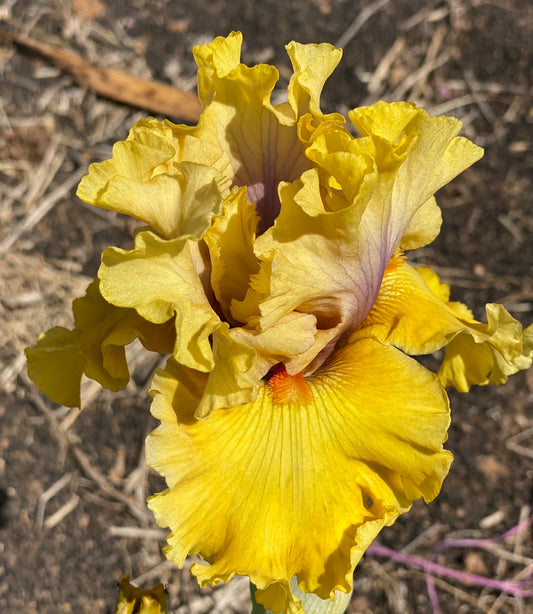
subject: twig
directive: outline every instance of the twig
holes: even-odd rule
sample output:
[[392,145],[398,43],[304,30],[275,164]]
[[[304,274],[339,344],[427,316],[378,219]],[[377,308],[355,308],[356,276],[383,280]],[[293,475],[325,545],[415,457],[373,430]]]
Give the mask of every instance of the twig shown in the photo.
[[38,500],[35,525],[40,528],[43,524],[45,508],[48,501],[54,497],[72,478],[72,473],[66,473],[44,492],[40,496]]
[[530,446],[521,445],[522,441],[533,435],[533,426],[512,437],[506,442],[506,447],[511,450],[523,456],[533,459],[533,451]]
[[385,557],[410,567],[424,570],[427,573],[448,577],[463,583],[471,584],[485,588],[492,588],[503,592],[507,592],[516,596],[527,597],[533,596],[533,588],[529,588],[524,582],[518,582],[506,580],[498,580],[463,571],[452,569],[426,559],[412,555],[404,555],[375,542],[367,549],[367,553]]
[[13,381],[24,368],[26,364],[26,359],[25,355],[22,351],[15,359],[12,363],[7,365],[0,373],[0,385],[8,392],[12,392],[14,387]]
[[[145,509],[141,509],[134,500],[113,487],[104,474],[94,467],[75,441],[73,435],[61,428],[52,412],[38,395],[31,391],[30,393],[35,404],[40,411],[47,417],[51,424],[53,432],[61,443],[66,446],[72,453],[78,464],[87,476],[97,483],[101,490],[109,496],[119,501],[125,505],[133,516],[144,522],[148,521],[152,518],[150,513]],[[29,387],[31,386],[30,382],[25,378]]]
[[160,578],[163,572],[177,570],[175,563],[169,560],[164,560],[151,569],[144,573],[131,580],[131,583],[137,586],[142,586],[142,585],[152,581],[155,578]]
[[520,229],[516,225],[508,216],[502,214],[498,216],[498,220],[502,225],[513,237],[519,246],[523,241],[523,237]]
[[363,9],[349,27],[336,42],[334,46],[343,48],[350,42],[368,20],[368,19],[382,8],[388,4],[391,0],[376,0]]
[[477,98],[470,94],[462,96],[444,102],[433,106],[428,109],[428,113],[433,116],[436,116],[450,113],[450,112],[476,103]]
[[30,230],[52,209],[59,200],[70,193],[72,189],[79,181],[85,173],[85,169],[80,169],[54,190],[45,198],[41,200],[40,204],[23,219],[0,244],[0,257],[9,250],[9,249],[17,240],[21,235]]
[[174,87],[158,81],[142,79],[117,70],[94,65],[78,55],[38,41],[19,33],[11,33],[7,35],[18,44],[42,55],[49,59],[71,74],[74,79],[82,86],[90,89],[99,95],[142,109],[167,116],[180,118],[191,121],[196,121],[199,117],[201,110],[201,105],[196,95],[179,90]]
[[117,537],[123,537],[139,539],[160,540],[165,540],[169,532],[162,529],[158,529],[138,527],[110,526],[109,531],[110,535]]
[[[443,26],[439,26],[436,30],[427,49],[423,66],[432,66],[437,59],[439,50],[440,50],[446,34],[446,28]],[[431,71],[426,71],[414,85],[410,94],[412,99],[416,99],[419,98],[427,87],[427,78]]]
[[441,612],[439,604],[438,597],[435,585],[434,578],[430,573],[426,572],[425,574],[426,584],[428,594],[432,606],[433,614],[441,614]]
[[413,72],[394,90],[390,96],[390,99],[395,100],[401,100],[414,85],[419,81],[426,78],[428,74],[432,72],[447,62],[450,57],[447,52],[443,52],[436,58],[433,61],[427,62]]
[[5,211],[10,210],[13,202],[21,200],[26,190],[25,203],[26,210],[30,210],[34,203],[46,190],[52,181],[63,162],[65,155],[64,149],[58,151],[60,140],[59,135],[55,135],[52,139],[44,155],[38,168],[32,172],[30,183],[22,182],[5,200],[2,205]]
[[[432,576],[432,580],[434,587],[447,592],[452,595],[457,599],[465,602],[474,608],[473,610],[464,610],[469,611],[486,614],[487,610],[479,604],[479,598],[472,596],[467,592],[448,582],[436,576]],[[417,577],[422,577],[426,578],[426,574],[417,570],[411,570],[407,572],[410,576]]]
[[367,85],[368,93],[375,96],[381,89],[384,81],[390,73],[390,68],[397,57],[403,50],[405,46],[406,40],[404,36],[399,36],[382,58],[371,77]]
[[45,520],[44,525],[46,529],[50,529],[54,527],[58,524],[69,514],[76,508],[81,498],[77,495],[73,495],[68,502],[63,505],[60,509],[50,516]]

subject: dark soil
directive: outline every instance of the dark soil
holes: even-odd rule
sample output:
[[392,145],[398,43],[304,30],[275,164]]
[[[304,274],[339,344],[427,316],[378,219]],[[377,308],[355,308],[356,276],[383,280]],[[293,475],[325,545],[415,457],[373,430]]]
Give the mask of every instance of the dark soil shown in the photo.
[[[134,226],[129,219],[107,212],[91,210],[76,200],[73,186],[40,222],[24,232],[0,258],[0,330],[3,342],[0,352],[0,612],[111,614],[121,574],[128,573],[148,587],[162,581],[169,585],[169,612],[186,614],[249,612],[246,581],[202,592],[188,574],[164,563],[161,538],[115,536],[110,527],[156,528],[152,519],[103,488],[58,434],[54,424],[73,417],[50,403],[26,380],[22,352],[45,328],[69,324],[71,299],[83,293],[87,280],[96,274],[101,250],[108,245],[128,246]],[[467,302],[482,319],[486,302],[502,302],[524,325],[533,321],[533,110],[533,4],[519,0],[393,0],[377,10],[345,46],[342,62],[326,86],[322,108],[344,112],[355,106],[400,96],[439,112],[445,103],[464,123],[464,134],[486,148],[485,158],[439,193],[444,222],[439,239],[416,255],[418,262],[430,263],[452,287],[453,298]],[[232,30],[244,31],[244,62],[277,64],[284,88],[291,71],[283,46],[290,41],[335,43],[370,3],[366,0],[233,0],[100,0],[4,0],[0,7],[6,30],[14,30],[77,52],[93,62],[165,81],[184,89],[193,87],[195,71],[191,46]],[[533,562],[533,540],[529,530],[503,547],[523,558],[512,561],[483,550],[454,549],[432,556],[431,549],[438,540],[455,535],[495,538],[531,515],[533,504],[533,374],[532,370],[513,376],[505,387],[481,387],[464,396],[451,392],[452,418],[448,446],[456,458],[441,494],[430,506],[420,503],[379,536],[379,542],[398,551],[421,536],[412,552],[450,567],[508,580]],[[0,244],[43,199],[89,162],[109,157],[111,147],[144,112],[96,97],[47,61],[7,42],[0,48],[2,76],[0,112]],[[89,389],[90,402],[68,430],[92,467],[98,468],[107,483],[143,509],[145,497],[163,487],[158,477],[143,468],[143,439],[153,427],[145,392],[152,364],[139,361],[132,384],[118,396]],[[368,555],[356,570],[354,596],[349,613],[422,614],[433,611],[423,573]],[[443,579],[436,584],[441,612],[533,613],[530,601]],[[377,88],[368,91],[375,69],[400,37],[405,41]],[[406,88],[411,74],[438,57],[439,66]],[[42,508],[43,493],[66,475],[65,484]],[[522,433],[521,450],[512,445]]]

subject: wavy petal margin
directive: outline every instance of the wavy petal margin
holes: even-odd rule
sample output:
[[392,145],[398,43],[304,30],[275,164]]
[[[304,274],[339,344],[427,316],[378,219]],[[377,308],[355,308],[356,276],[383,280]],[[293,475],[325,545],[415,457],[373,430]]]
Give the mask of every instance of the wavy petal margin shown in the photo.
[[83,374],[110,390],[117,391],[125,387],[129,380],[129,374],[124,348],[137,338],[150,350],[161,353],[170,353],[174,345],[175,334],[172,320],[154,324],[140,317],[134,310],[117,307],[104,300],[100,293],[98,280],[89,285],[85,296],[73,301],[74,330],[56,326],[40,336],[35,347],[26,349],[29,377],[56,403],[72,407],[81,407],[80,385]]
[[476,321],[467,307],[460,303],[449,301],[449,287],[440,283],[436,274],[427,267],[413,268],[400,257],[395,257],[389,264],[384,276],[380,291],[371,311],[357,332],[355,336],[372,336],[402,349],[412,355],[432,353],[441,348],[446,347],[443,361],[438,374],[445,386],[454,385],[459,392],[467,392],[472,385],[504,384],[509,376],[532,365],[533,359],[533,324],[523,331],[521,324],[508,313],[502,305],[490,304],[486,306],[487,324]]
[[137,233],[134,249],[128,251],[117,248],[107,248],[102,255],[102,264],[98,272],[102,295],[110,303],[119,307],[134,308],[145,320],[158,324],[175,317],[176,337],[174,355],[179,362],[194,369],[209,371],[213,369],[214,363],[210,337],[221,324],[219,317],[212,309],[198,271],[194,256],[198,248],[196,243],[180,239],[164,240],[148,230]]
[[226,581],[235,575],[247,575],[258,588],[255,599],[273,612],[301,612],[300,604],[289,588],[290,578],[296,575],[300,589],[331,599],[336,589],[347,593],[351,588],[353,568],[377,533],[409,508],[413,500],[421,497],[430,502],[438,493],[453,457],[442,447],[449,421],[448,401],[438,378],[400,351],[371,339],[362,339],[338,351],[325,367],[303,383],[309,390],[309,401],[276,402],[267,384],[260,386],[256,402],[214,412],[206,420],[196,421],[192,416],[206,377],[170,363],[165,371],[159,371],[154,379],[152,412],[162,423],[147,439],[147,462],[166,478],[168,489],[148,500],[159,525],[171,527],[166,554],[181,567],[188,554],[200,554],[210,565],[194,564],[192,571],[202,585]]
[[152,118],[146,118],[133,126],[127,140],[114,144],[112,159],[90,165],[89,174],[82,179],[77,191],[78,198],[89,204],[129,215],[146,223],[167,238],[201,238],[210,226],[213,216],[219,213],[224,193],[223,188],[226,183],[219,160],[225,156],[219,151],[215,151],[208,142],[194,148],[189,142],[193,139],[182,129],[183,135],[169,122],[158,122]]

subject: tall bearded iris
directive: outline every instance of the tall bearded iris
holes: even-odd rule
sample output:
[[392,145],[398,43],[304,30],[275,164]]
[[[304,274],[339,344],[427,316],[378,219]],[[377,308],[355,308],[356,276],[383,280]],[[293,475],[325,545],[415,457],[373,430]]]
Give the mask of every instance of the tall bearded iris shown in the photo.
[[[181,566],[189,553],[206,560],[191,567],[202,586],[226,581],[235,575],[248,575],[257,587],[256,600],[274,612],[301,613],[301,603],[290,588],[292,576],[302,591],[330,600],[336,590],[350,592],[354,567],[383,526],[389,525],[419,497],[430,502],[438,493],[453,456],[442,448],[450,418],[445,384],[466,391],[473,384],[499,383],[532,363],[533,327],[524,330],[500,305],[487,305],[487,325],[476,321],[465,305],[449,302],[448,290],[430,269],[410,266],[403,252],[426,245],[437,236],[442,219],[433,193],[481,157],[482,150],[458,134],[462,123],[450,117],[432,117],[411,103],[380,103],[348,113],[360,136],[354,137],[339,114],[323,115],[318,104],[323,85],[341,58],[341,51],[327,45],[287,45],[294,72],[288,87],[288,101],[274,106],[269,100],[279,73],[270,65],[246,66],[240,63],[241,34],[235,33],[193,50],[198,64],[198,92],[204,110],[197,126],[191,127],[148,119],[136,123],[126,141],[115,144],[112,160],[92,165],[77,193],[86,203],[131,215],[148,225],[137,232],[132,249],[106,248],[98,275],[85,296],[74,303],[75,329],[53,328],[28,352],[30,376],[58,403],[80,405],[79,384],[83,373],[116,391],[129,381],[123,347],[137,337],[151,350],[171,354],[165,369],[154,375],[152,413],[162,423],[147,439],[147,462],[165,477],[169,488],[148,500],[159,525],[170,528],[166,555]],[[409,356],[434,352],[446,348],[437,376]]]

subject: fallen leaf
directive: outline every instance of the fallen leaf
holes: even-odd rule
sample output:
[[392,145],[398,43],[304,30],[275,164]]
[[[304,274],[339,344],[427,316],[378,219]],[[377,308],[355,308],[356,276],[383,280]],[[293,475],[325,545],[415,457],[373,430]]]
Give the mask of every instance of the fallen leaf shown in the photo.
[[8,36],[21,45],[46,57],[70,73],[79,84],[90,89],[100,95],[123,103],[168,117],[197,121],[201,112],[201,105],[198,98],[195,94],[184,92],[170,85],[158,81],[138,78],[124,72],[92,64],[78,55],[41,42],[19,33],[9,33]]

